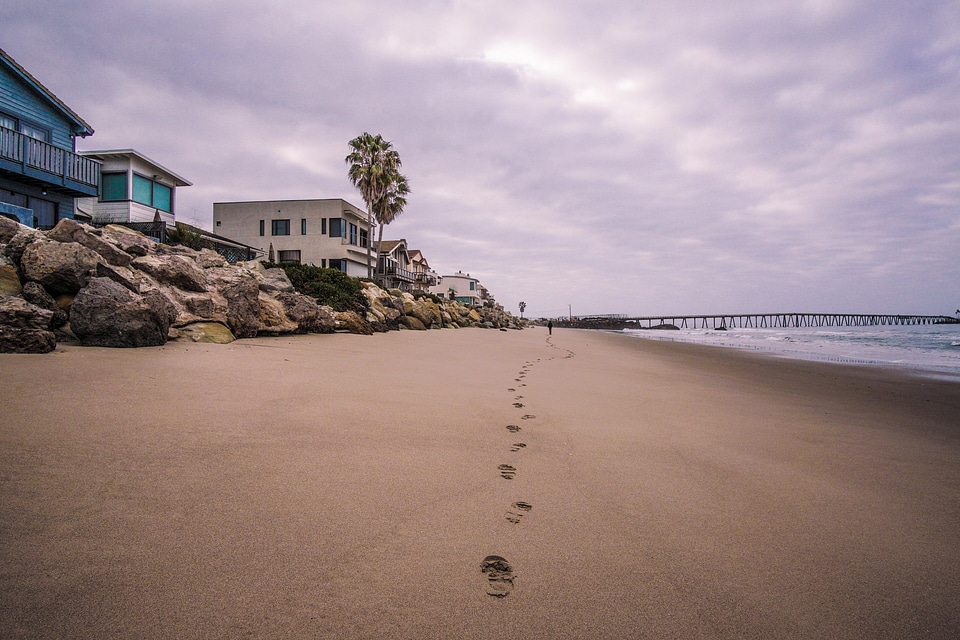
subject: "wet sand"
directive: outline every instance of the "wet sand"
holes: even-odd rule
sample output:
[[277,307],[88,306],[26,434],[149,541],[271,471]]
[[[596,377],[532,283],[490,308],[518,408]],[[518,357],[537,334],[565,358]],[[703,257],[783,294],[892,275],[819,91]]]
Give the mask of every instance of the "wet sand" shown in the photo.
[[45,356],[0,356],[0,638],[302,638],[939,638],[960,637],[960,385],[887,371],[787,360],[693,345],[651,342],[597,332],[536,329],[519,332],[452,330],[361,336],[308,336],[130,350],[65,347]]

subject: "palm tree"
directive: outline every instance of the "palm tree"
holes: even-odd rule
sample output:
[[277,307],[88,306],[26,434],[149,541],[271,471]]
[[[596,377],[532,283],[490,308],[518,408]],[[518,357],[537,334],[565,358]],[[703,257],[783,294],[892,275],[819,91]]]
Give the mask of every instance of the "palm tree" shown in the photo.
[[518,306],[520,311],[521,319],[522,319],[524,311],[525,311],[526,305],[525,301],[521,301]]
[[[344,159],[348,166],[348,177],[361,194],[367,207],[368,225],[371,230],[374,222],[374,206],[388,194],[397,181],[401,164],[399,155],[393,148],[391,142],[384,140],[380,134],[374,135],[364,132],[348,143],[352,151]],[[368,278],[372,279],[371,244],[368,238],[367,250]]]
[[379,226],[377,243],[378,251],[381,244],[384,227],[389,224],[401,214],[406,204],[406,197],[410,192],[408,181],[405,175],[397,173],[394,183],[389,188],[385,195],[374,204],[373,212]]

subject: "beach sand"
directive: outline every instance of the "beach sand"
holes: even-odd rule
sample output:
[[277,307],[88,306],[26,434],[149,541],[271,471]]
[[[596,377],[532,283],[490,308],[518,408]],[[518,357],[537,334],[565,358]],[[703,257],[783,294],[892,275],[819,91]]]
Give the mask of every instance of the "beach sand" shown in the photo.
[[236,341],[229,345],[174,344],[131,351],[66,346],[44,356],[4,355],[0,365],[0,638],[960,638],[960,385],[883,370],[784,360],[747,353],[583,331],[533,328],[518,333],[467,329],[360,336],[318,335]]

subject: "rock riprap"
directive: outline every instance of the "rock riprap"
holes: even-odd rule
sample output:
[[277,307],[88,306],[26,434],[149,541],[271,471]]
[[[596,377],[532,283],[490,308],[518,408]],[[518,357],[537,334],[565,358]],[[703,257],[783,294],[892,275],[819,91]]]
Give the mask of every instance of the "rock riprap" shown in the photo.
[[283,269],[267,269],[258,261],[230,264],[216,252],[157,243],[135,231],[113,224],[100,229],[68,219],[61,220],[53,230],[41,232],[0,216],[0,353],[44,353],[54,350],[58,341],[76,341],[83,345],[113,347],[159,346],[171,339],[223,343],[239,338],[339,331],[364,334],[399,329],[419,330],[463,327],[522,328],[522,323],[501,308],[477,309],[456,302],[394,290],[386,291],[371,282],[364,282],[354,311],[338,312],[295,290]]

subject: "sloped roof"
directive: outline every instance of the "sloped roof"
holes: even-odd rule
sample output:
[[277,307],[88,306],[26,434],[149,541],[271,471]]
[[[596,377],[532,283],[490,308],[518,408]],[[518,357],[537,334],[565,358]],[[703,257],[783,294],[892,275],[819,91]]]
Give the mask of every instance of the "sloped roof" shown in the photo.
[[93,128],[33,76],[20,65],[2,49],[0,49],[0,61],[25,83],[50,104],[53,108],[61,113],[73,126],[73,134],[84,137],[94,134]]
[[385,240],[380,243],[379,249],[379,253],[384,254],[389,254],[393,252],[396,248],[402,244],[405,247],[406,242],[404,238],[399,240]]
[[102,160],[112,157],[123,158],[128,158],[133,157],[137,158],[152,168],[168,175],[176,182],[176,186],[192,186],[191,182],[182,177],[139,152],[134,149],[118,149],[114,150],[99,150],[81,151],[80,155],[91,157]]

